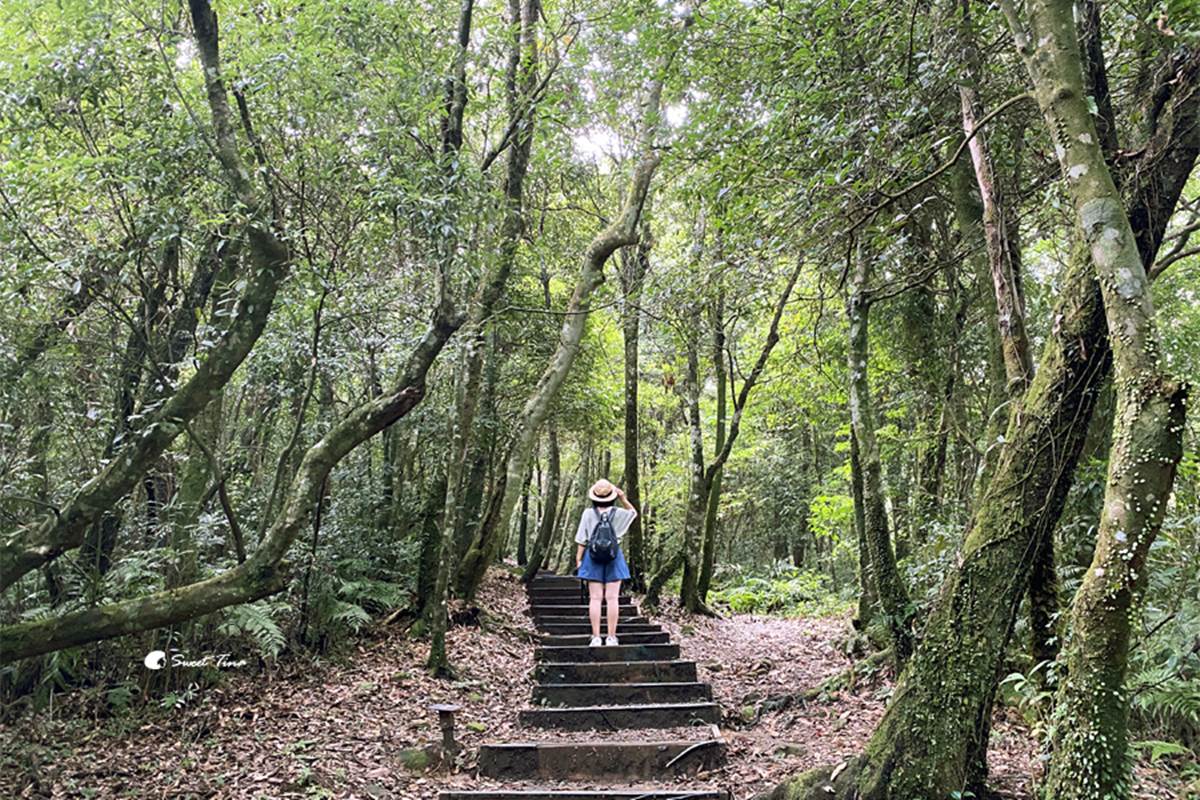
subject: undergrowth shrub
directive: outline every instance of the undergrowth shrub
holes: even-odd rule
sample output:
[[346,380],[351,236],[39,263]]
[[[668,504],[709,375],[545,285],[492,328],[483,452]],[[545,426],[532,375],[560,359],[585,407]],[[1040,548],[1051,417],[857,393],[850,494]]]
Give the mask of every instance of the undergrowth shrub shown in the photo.
[[788,617],[821,616],[842,613],[848,606],[847,601],[835,592],[828,574],[782,565],[776,565],[767,571],[751,572],[735,567],[718,570],[714,577],[714,587],[709,596],[710,603],[737,613],[769,614]]

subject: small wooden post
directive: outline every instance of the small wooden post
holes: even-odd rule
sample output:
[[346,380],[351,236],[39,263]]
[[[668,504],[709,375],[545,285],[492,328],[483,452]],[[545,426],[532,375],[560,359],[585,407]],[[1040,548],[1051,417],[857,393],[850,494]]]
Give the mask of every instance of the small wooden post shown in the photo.
[[454,736],[454,714],[462,708],[458,705],[450,704],[434,704],[429,706],[430,710],[437,712],[442,733],[442,743],[443,759],[447,762],[452,761],[457,754],[459,749]]

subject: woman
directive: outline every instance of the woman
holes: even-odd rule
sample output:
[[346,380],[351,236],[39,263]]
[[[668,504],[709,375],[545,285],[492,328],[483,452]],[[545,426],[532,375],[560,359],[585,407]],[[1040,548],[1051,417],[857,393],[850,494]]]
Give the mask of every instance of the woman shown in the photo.
[[[616,646],[618,642],[616,632],[619,615],[619,598],[621,581],[630,579],[629,568],[619,547],[614,560],[603,564],[594,562],[587,546],[592,533],[603,517],[608,519],[619,542],[637,516],[637,511],[627,499],[623,491],[603,478],[591,486],[588,495],[593,507],[585,510],[581,518],[575,539],[577,546],[577,576],[589,584],[589,612],[592,634],[589,647],[601,646],[600,624],[602,599],[607,601],[607,636],[603,643],[608,646]],[[613,508],[619,498],[624,508]]]

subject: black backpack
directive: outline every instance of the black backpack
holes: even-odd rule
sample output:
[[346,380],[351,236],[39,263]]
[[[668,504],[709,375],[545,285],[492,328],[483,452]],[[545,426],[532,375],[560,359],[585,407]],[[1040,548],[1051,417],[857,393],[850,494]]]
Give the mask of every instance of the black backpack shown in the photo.
[[588,550],[592,561],[598,564],[608,564],[616,559],[618,551],[618,539],[612,524],[613,510],[606,515],[595,509],[599,520],[592,532],[588,544]]

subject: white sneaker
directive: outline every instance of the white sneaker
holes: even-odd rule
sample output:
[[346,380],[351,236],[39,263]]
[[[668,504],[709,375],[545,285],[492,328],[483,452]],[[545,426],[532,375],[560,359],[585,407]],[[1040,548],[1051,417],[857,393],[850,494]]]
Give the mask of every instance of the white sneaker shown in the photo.
[[590,641],[588,647],[598,647],[602,645],[602,641],[600,636],[593,636]]
[[618,640],[616,636],[607,636],[605,640],[605,646],[618,646]]

